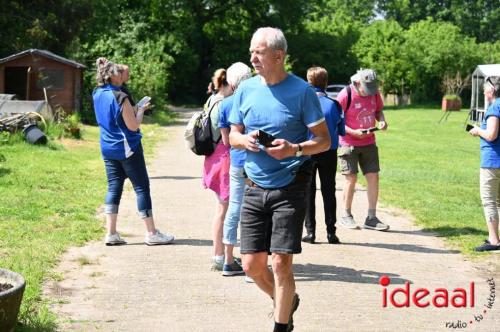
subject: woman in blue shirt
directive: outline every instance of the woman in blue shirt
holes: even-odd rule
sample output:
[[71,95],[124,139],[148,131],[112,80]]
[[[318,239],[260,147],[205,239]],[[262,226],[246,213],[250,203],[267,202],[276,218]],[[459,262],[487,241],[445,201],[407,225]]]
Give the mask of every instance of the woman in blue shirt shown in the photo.
[[302,242],[314,243],[316,226],[315,211],[316,179],[316,173],[319,173],[323,201],[328,244],[336,244],[341,243],[336,235],[336,204],[335,189],[336,183],[335,179],[337,166],[337,152],[339,135],[345,136],[345,122],[340,104],[326,96],[325,89],[328,83],[328,74],[325,68],[319,67],[308,68],[307,77],[308,82],[313,86],[320,101],[321,106],[331,137],[331,145],[330,149],[324,152],[310,156],[313,163],[313,169],[312,180],[308,192],[306,209],[305,226],[307,232],[306,236],[302,238]]
[[149,182],[141,141],[140,126],[142,122],[145,106],[134,111],[127,96],[120,88],[123,82],[122,75],[122,67],[104,58],[99,58],[96,63],[97,67],[97,82],[98,86],[93,93],[94,108],[98,124],[100,128],[100,146],[105,165],[108,185],[108,189],[105,199],[105,208],[107,233],[105,239],[105,245],[121,245],[126,243],[116,230],[116,225],[119,206],[123,189],[124,181],[129,178],[134,188],[137,198],[137,204],[140,218],[144,220],[147,230],[144,242],[149,245],[169,244],[175,239],[172,235],[162,234],[155,226],[152,210]]
[[484,89],[484,93],[490,104],[485,114],[483,122],[480,127],[475,126],[469,132],[471,135],[480,137],[481,160],[480,177],[480,193],[489,234],[488,239],[481,245],[475,248],[475,251],[487,251],[500,250],[499,227],[499,218],[498,211],[500,208],[500,140],[498,136],[499,132],[500,114],[500,77],[490,77],[485,80]]

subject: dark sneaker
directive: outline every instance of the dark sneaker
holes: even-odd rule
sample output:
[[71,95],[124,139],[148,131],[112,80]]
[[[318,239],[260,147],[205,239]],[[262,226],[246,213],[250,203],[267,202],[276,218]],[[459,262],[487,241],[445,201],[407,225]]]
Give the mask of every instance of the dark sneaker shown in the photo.
[[235,261],[231,264],[224,264],[222,270],[222,275],[224,276],[228,276],[243,275],[244,273],[243,269],[242,268],[237,262],[238,261]]
[[364,224],[364,228],[367,229],[375,230],[380,231],[386,231],[389,229],[389,225],[383,223],[376,217],[374,217],[370,219],[367,217]]
[[482,245],[475,248],[474,247],[474,251],[478,252],[491,251],[499,251],[500,249],[500,245],[493,245],[488,242],[490,241],[483,243]]
[[293,315],[294,313],[297,309],[300,303],[300,299],[298,294],[295,294],[292,302],[292,306],[287,327],[287,332],[289,332],[293,331],[294,327],[293,320]]
[[333,244],[340,244],[340,241],[338,237],[334,234],[327,234],[327,237],[328,243]]
[[302,238],[302,242],[313,244],[315,243],[315,236],[313,234],[309,233],[307,235]]

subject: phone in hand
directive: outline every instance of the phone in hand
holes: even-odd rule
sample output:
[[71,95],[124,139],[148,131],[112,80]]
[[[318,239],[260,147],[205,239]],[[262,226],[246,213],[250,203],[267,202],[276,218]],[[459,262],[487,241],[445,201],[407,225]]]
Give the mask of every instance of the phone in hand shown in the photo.
[[262,130],[259,130],[258,133],[258,143],[264,146],[265,147],[272,147],[273,145],[272,143],[276,138],[272,135]]
[[143,105],[146,105],[151,99],[151,97],[147,96],[143,97],[137,104],[137,106],[140,108],[145,106]]
[[377,127],[371,127],[373,128],[361,129],[361,131],[364,135],[365,134],[374,132],[380,129]]
[[470,124],[466,124],[465,129],[468,133],[472,128],[474,128],[474,126]]

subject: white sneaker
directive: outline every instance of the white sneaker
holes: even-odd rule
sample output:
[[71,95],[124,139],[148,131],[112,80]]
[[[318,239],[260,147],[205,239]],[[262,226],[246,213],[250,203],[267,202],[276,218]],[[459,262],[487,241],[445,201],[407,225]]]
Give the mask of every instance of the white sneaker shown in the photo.
[[106,246],[109,246],[122,245],[126,244],[126,241],[121,238],[118,232],[114,234],[106,234],[105,238],[105,242]]
[[342,226],[349,229],[358,229],[358,227],[352,215],[348,216],[342,216],[339,223]]
[[161,233],[158,229],[156,229],[156,233],[152,235],[148,233],[145,237],[145,243],[148,245],[162,245],[169,244],[173,242],[175,238],[173,235],[165,234]]
[[250,276],[245,275],[244,281],[247,283],[254,283],[254,282],[253,278],[249,277]]

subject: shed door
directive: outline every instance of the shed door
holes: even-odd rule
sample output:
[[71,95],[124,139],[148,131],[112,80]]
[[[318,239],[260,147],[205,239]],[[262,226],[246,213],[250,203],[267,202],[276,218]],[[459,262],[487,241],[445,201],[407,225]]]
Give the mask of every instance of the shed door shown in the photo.
[[28,87],[28,66],[24,67],[5,67],[5,93],[10,94],[16,94],[19,100],[26,100],[26,96]]

